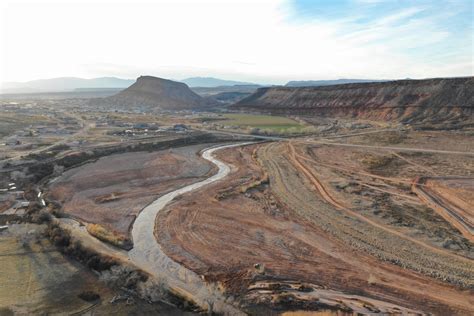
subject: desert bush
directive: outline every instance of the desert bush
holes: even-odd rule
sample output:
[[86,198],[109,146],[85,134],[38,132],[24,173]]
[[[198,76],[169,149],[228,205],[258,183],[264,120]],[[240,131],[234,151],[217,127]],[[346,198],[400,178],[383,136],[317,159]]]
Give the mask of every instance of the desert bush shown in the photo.
[[146,282],[140,282],[137,287],[137,290],[140,294],[140,296],[147,300],[154,302],[165,300],[168,300],[169,290],[168,285],[161,280],[148,279]]
[[54,146],[49,150],[54,151],[59,151],[57,152],[62,151],[69,150],[71,147],[65,144],[59,144]]
[[56,225],[52,225],[50,230],[49,228],[48,230],[48,234],[54,245],[60,248],[65,248],[69,245],[71,240],[69,232],[66,231],[61,229],[60,227]]
[[10,173],[10,178],[15,181],[20,181],[26,178],[27,177],[25,173],[25,172],[20,171],[16,170]]
[[5,316],[13,316],[15,315],[15,311],[14,313],[9,307],[0,307],[0,315]]
[[63,253],[78,260],[83,263],[89,268],[100,272],[108,269],[117,264],[112,258],[99,255],[93,251],[83,246],[81,242],[76,240],[72,240],[69,231],[60,228],[58,224],[54,223],[49,225],[45,233],[58,249]]
[[361,161],[367,168],[372,169],[376,169],[381,168],[386,166],[393,161],[394,158],[391,156],[381,156],[377,155],[367,154],[366,156],[361,159]]
[[51,221],[52,220],[52,216],[51,215],[48,211],[43,210],[39,212],[38,219],[40,223],[47,223]]
[[393,133],[389,133],[385,139],[386,142],[390,144],[398,144],[402,142],[407,139],[407,134],[402,132],[391,132]]
[[261,179],[256,180],[245,185],[241,186],[240,191],[241,193],[245,193],[250,190],[258,187],[264,184],[268,184],[269,180],[268,174],[266,173],[265,172]]
[[371,285],[376,284],[377,280],[375,276],[372,274],[370,274],[368,280],[367,280],[369,285]]
[[40,235],[37,230],[34,230],[30,231],[17,237],[17,241],[21,244],[22,247],[29,249],[32,242],[38,243],[40,240]]
[[297,289],[298,291],[303,292],[310,292],[314,291],[314,288],[311,286],[307,284],[301,284]]
[[259,135],[260,133],[260,129],[258,128],[254,128],[250,129],[250,134],[255,135]]
[[383,144],[389,145],[398,144],[402,142],[408,138],[407,133],[400,131],[389,131],[387,132],[375,134],[371,134],[370,136],[367,136],[367,139],[372,141],[373,142],[377,142]]
[[40,224],[48,223],[52,220],[52,216],[51,215],[48,211],[44,210],[40,210],[40,211],[35,213],[31,215],[31,221],[35,223]]
[[90,291],[82,291],[78,296],[78,297],[87,302],[92,302],[96,301],[100,299],[100,295],[94,292]]
[[105,282],[108,286],[118,288],[124,288],[136,290],[139,283],[147,281],[147,276],[139,271],[127,266],[115,265],[109,269],[102,272],[100,276],[100,279]]
[[90,256],[86,255],[90,252],[87,251],[85,252],[84,253],[85,263],[87,267],[93,270],[99,271],[105,271],[109,269],[110,268],[115,266],[115,262],[111,259],[104,257],[99,256],[101,255],[95,254],[91,254]]
[[39,164],[34,164],[28,167],[28,174],[33,176],[32,177],[32,181],[34,182],[38,182],[42,179],[52,174],[54,169],[54,168],[53,164],[49,163],[37,163]]
[[64,166],[56,164],[54,164],[53,169],[53,176],[57,176],[61,175],[64,171]]
[[34,215],[35,214],[39,213],[39,212],[42,208],[42,206],[37,202],[30,202],[26,211],[26,213],[30,216]]

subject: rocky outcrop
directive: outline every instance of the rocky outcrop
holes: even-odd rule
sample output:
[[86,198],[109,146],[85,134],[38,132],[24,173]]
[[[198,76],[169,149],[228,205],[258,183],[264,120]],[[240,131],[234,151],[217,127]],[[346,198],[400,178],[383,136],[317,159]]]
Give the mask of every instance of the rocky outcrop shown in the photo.
[[209,105],[209,101],[204,99],[190,89],[186,84],[165,79],[149,76],[140,76],[133,85],[117,94],[106,99],[106,102],[120,108],[143,108],[153,110],[185,110],[194,109]]
[[474,105],[474,77],[466,77],[462,78],[447,78],[420,80],[405,80],[385,82],[347,84],[321,87],[303,87],[299,88],[283,87],[260,88],[255,93],[231,106],[234,109],[301,115],[354,118],[407,123],[428,123],[432,124],[448,122],[459,124],[472,122]]

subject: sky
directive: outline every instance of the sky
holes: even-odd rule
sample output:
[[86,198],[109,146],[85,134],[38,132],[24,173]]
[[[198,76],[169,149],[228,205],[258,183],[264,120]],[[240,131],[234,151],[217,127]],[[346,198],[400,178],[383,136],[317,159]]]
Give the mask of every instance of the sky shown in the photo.
[[48,1],[0,0],[0,82],[71,76],[89,78],[107,76],[135,78],[141,75],[151,75],[173,79],[180,79],[196,76],[206,76],[268,84],[283,84],[290,80],[318,80],[343,78],[386,79],[474,76],[474,53],[473,0],[224,0],[204,1],[116,0]]

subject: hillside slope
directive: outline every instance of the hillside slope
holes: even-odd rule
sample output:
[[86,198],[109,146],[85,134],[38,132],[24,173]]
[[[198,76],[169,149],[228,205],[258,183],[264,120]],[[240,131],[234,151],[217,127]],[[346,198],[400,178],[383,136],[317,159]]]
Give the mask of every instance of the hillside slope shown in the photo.
[[140,76],[133,85],[117,94],[106,99],[107,102],[119,107],[143,107],[155,110],[181,110],[192,109],[207,105],[209,105],[207,101],[191,90],[186,84],[165,79],[149,76]]
[[231,106],[232,109],[250,110],[300,115],[339,117],[367,119],[383,121],[396,121],[406,123],[426,123],[461,122],[472,121],[474,105],[474,77],[467,77],[463,78],[447,78],[420,80],[405,80],[386,82],[348,84],[319,87],[304,87],[300,88],[284,87],[260,88],[252,95]]

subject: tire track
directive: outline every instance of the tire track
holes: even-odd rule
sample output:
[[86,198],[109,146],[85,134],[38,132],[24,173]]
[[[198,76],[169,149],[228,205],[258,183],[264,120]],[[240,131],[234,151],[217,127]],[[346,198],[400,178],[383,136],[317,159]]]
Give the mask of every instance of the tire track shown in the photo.
[[458,257],[458,259],[463,260],[471,261],[471,260],[461,256],[456,255],[425,243],[414,238],[409,237],[398,231],[390,228],[366,217],[361,214],[354,211],[340,203],[331,196],[323,185],[319,180],[316,175],[300,162],[301,156],[297,154],[292,143],[288,141],[288,145],[291,159],[294,163],[296,167],[300,170],[309,178],[310,182],[314,185],[318,192],[325,201],[337,208],[342,210],[364,222],[404,239],[417,244],[437,253]]
[[[293,173],[292,169],[293,163],[282,154],[283,143],[276,144],[272,143],[259,149],[259,160],[270,176],[271,189],[279,200],[299,215],[313,223],[354,249],[362,250],[382,260],[437,278],[457,284],[461,284],[468,287],[474,286],[474,261],[463,257],[447,254],[434,247],[439,252],[434,252],[425,246],[423,242],[415,243],[396,235],[390,234],[385,230],[369,224],[363,219],[354,217],[324,200],[319,200],[312,196],[305,187],[311,184],[307,176],[302,173]],[[307,185],[303,185],[302,181],[307,182]],[[337,206],[344,206],[336,202]]]

